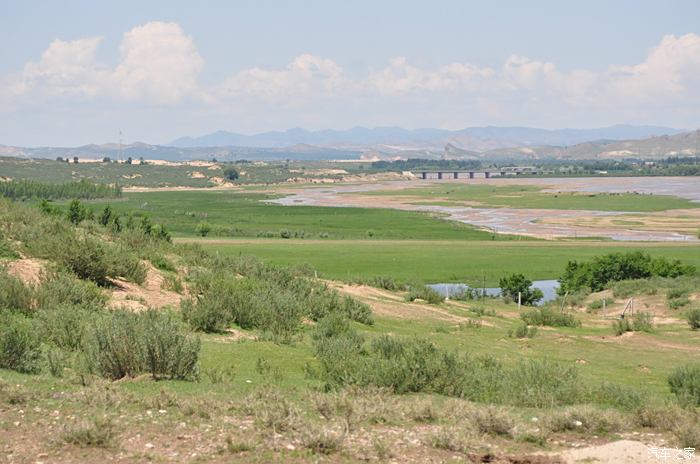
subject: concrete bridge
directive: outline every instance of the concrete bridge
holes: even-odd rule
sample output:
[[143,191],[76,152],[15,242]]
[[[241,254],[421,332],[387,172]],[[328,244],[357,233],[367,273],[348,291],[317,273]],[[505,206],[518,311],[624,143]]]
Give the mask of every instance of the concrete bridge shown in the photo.
[[442,170],[428,171],[417,171],[416,176],[420,179],[426,180],[429,179],[436,179],[440,180],[447,179],[459,179],[490,178],[495,176],[499,177],[504,176],[516,176],[524,174],[538,174],[537,168],[529,167],[509,167],[495,168],[491,170],[469,171]]
[[[490,178],[494,173],[491,171],[418,171],[416,174],[419,179],[427,180],[428,179],[436,179],[440,180],[447,179],[454,179],[467,178],[472,179],[477,178]],[[496,175],[502,175],[498,171]]]

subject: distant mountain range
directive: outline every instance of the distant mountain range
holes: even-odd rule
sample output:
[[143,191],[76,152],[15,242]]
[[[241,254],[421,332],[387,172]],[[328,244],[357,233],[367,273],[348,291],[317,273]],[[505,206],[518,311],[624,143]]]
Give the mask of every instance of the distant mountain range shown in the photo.
[[120,145],[113,143],[75,147],[40,147],[32,148],[0,146],[0,156],[32,158],[80,157],[85,158],[139,158],[178,161],[199,159],[238,160],[323,160],[348,159],[437,158],[497,160],[578,159],[616,159],[633,158],[656,159],[672,156],[688,156],[700,154],[700,131],[685,132],[666,127],[618,125],[599,129],[573,129],[551,130],[516,127],[482,127],[451,131],[436,129],[407,130],[399,128],[356,128],[344,131],[308,131],[301,129],[252,135],[247,135],[219,132],[196,138],[181,138],[168,145],[153,145],[142,143]]
[[430,128],[410,130],[394,127],[383,127],[371,128],[357,127],[346,130],[332,130],[310,131],[302,129],[294,129],[249,135],[220,131],[198,137],[183,137],[169,143],[169,146],[195,148],[233,146],[279,148],[302,144],[326,147],[360,149],[399,150],[442,149],[448,144],[461,149],[480,152],[492,149],[518,147],[524,146],[528,147],[548,145],[557,146],[566,146],[598,140],[619,140],[636,139],[662,135],[673,135],[683,131],[667,127],[649,126],[616,125],[608,127],[591,129],[562,129],[552,130],[522,127],[472,127],[454,131]]

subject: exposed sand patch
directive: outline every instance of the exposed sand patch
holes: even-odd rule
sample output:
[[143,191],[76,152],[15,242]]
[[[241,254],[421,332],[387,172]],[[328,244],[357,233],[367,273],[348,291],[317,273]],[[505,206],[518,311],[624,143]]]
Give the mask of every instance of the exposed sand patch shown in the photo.
[[7,264],[8,273],[19,279],[26,284],[35,285],[40,283],[42,274],[46,266],[46,261],[32,258],[25,258],[17,260],[9,261]]
[[147,269],[147,275],[143,284],[141,285],[119,279],[114,279],[111,281],[115,288],[112,292],[108,305],[110,307],[127,309],[138,311],[149,308],[160,308],[168,306],[175,308],[179,306],[182,295],[176,293],[169,290],[165,289],[165,281],[161,273],[149,263],[145,262]]
[[466,321],[468,318],[452,314],[442,307],[415,302],[406,302],[401,295],[377,288],[361,285],[348,285],[339,283],[335,283],[331,286],[335,288],[343,294],[351,296],[367,304],[371,307],[374,314],[398,319],[421,320],[431,319],[458,324]]
[[[662,461],[651,453],[649,446],[639,441],[625,440],[621,440],[605,444],[567,450],[555,453],[568,464],[583,463],[616,464],[657,464]],[[692,461],[681,461],[684,462],[699,462],[695,457]],[[667,445],[654,444],[657,448]]]
[[206,177],[202,172],[198,171],[194,171],[189,174],[191,178],[206,178]]

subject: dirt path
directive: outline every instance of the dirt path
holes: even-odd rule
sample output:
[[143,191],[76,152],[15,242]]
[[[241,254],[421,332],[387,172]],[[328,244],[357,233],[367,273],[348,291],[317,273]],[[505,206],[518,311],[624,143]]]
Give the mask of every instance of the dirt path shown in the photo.
[[677,456],[684,454],[680,450],[670,447],[671,457],[663,459],[654,454],[656,446],[656,450],[657,454],[659,448],[664,448],[665,445],[647,445],[639,441],[625,440],[621,440],[602,445],[592,446],[575,449],[571,449],[557,453],[567,464],[591,463],[602,464],[658,464],[664,462],[673,462],[696,463],[700,461],[697,456],[691,459],[678,460]]

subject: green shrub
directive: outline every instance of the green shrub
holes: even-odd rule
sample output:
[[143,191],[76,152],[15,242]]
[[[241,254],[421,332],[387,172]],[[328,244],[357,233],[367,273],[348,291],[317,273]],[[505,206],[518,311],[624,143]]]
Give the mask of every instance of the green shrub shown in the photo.
[[86,346],[86,356],[90,369],[102,376],[112,379],[116,379],[148,372],[156,379],[164,378],[185,380],[198,377],[198,360],[200,345],[199,339],[192,337],[171,313],[151,310],[141,313],[131,313],[116,311],[95,320],[89,329]]
[[520,300],[523,305],[530,306],[534,305],[544,297],[543,293],[540,289],[532,288],[532,281],[526,279],[523,274],[513,274],[500,279],[499,284],[502,294],[505,298],[509,298],[513,301],[518,301],[518,297],[520,294]]
[[32,322],[32,320],[20,314],[13,314],[6,311],[0,313],[0,368],[4,368],[26,373],[37,373],[40,369],[40,361],[41,355],[39,334]]
[[212,227],[209,223],[205,221],[200,221],[195,228],[195,232],[199,235],[203,237],[205,237],[211,232],[212,228]]
[[689,325],[692,330],[696,330],[700,329],[700,308],[695,308],[688,311],[686,315]]
[[521,313],[521,318],[527,325],[540,326],[569,327],[579,327],[582,323],[572,315],[568,313],[565,313],[549,307],[543,307],[541,308],[534,308]]
[[44,199],[59,199],[76,198],[91,199],[121,196],[121,188],[115,185],[99,184],[94,184],[86,180],[62,183],[47,183],[34,180],[24,179],[5,181],[0,184],[0,196],[18,200],[23,199],[39,198]]
[[14,259],[19,257],[18,253],[14,249],[10,242],[6,239],[0,230],[0,258],[7,258]]
[[88,308],[84,306],[75,306],[67,304],[58,304],[46,309],[39,310],[37,314],[37,320],[45,341],[64,350],[75,351],[82,347],[85,335],[86,327],[95,316],[95,308]]
[[671,392],[675,394],[682,402],[700,407],[700,363],[693,365],[687,365],[677,368],[673,372],[668,378],[668,382]]
[[83,423],[66,429],[63,434],[63,439],[66,443],[83,447],[91,447],[108,448],[114,446],[117,436],[114,424],[111,419],[99,418],[94,418],[90,423]]
[[526,338],[534,338],[537,333],[537,327],[531,326],[533,327],[529,326],[523,322],[519,324],[513,329],[508,332],[508,336],[512,338],[517,338],[521,339]]
[[33,293],[31,289],[24,285],[22,281],[6,272],[4,269],[0,268],[0,309],[12,309],[19,310],[26,313],[32,309],[33,303]]
[[40,287],[37,288],[36,293],[37,304],[39,308],[52,308],[58,305],[72,305],[90,308],[103,308],[107,300],[107,296],[94,282],[86,280],[81,280],[70,274],[65,272],[54,272],[48,274],[44,279]]
[[588,304],[587,307],[589,311],[597,311],[601,309],[605,306],[609,306],[609,305],[614,303],[614,299],[605,297],[607,298],[599,299],[597,299]]
[[137,255],[129,250],[121,244],[117,244],[106,249],[105,263],[107,268],[107,273],[110,277],[117,278],[122,278],[128,281],[140,284],[145,281],[147,274],[146,268]]
[[172,312],[149,310],[141,314],[140,327],[140,338],[146,370],[156,379],[164,378],[185,380],[196,378],[198,374],[198,360],[200,348],[200,339],[189,335],[179,319]]
[[430,287],[423,285],[412,285],[409,292],[406,296],[406,300],[411,302],[419,299],[425,301],[430,304],[439,304],[444,301],[444,297],[436,291]]
[[106,251],[104,245],[95,239],[91,238],[81,238],[67,244],[61,248],[61,254],[56,257],[59,261],[66,266],[80,278],[84,280],[90,280],[100,285],[106,285],[109,270],[106,257]]
[[620,318],[612,323],[614,333],[619,336],[626,332],[632,332],[636,331],[651,332],[653,329],[653,315],[647,312],[639,312],[630,316]]
[[367,349],[362,337],[338,314],[321,320],[313,333],[314,352],[319,362],[319,371],[309,370],[309,374],[326,382],[328,387],[350,385],[387,388],[396,393],[420,392],[435,393],[468,399],[474,401],[541,407],[562,404],[571,404],[583,398],[585,393],[575,368],[556,364],[548,361],[523,361],[513,366],[505,366],[491,357],[459,356],[455,353],[440,349],[426,339],[404,339],[385,335],[375,338]]
[[602,290],[611,282],[634,279],[643,279],[655,276],[673,278],[684,275],[694,275],[696,270],[693,266],[684,264],[677,260],[669,260],[663,257],[653,258],[649,255],[639,251],[623,253],[612,253],[594,258],[591,262],[584,262],[570,261],[567,265],[563,276],[559,279],[560,285],[558,292],[562,295],[566,293],[588,288],[595,292]]
[[386,290],[393,291],[403,290],[404,286],[396,281],[393,277],[387,276],[375,276],[367,283],[374,287],[381,288]]
[[675,310],[688,305],[690,304],[690,302],[689,298],[676,298],[678,299],[673,299],[668,301],[669,308],[673,310]]

